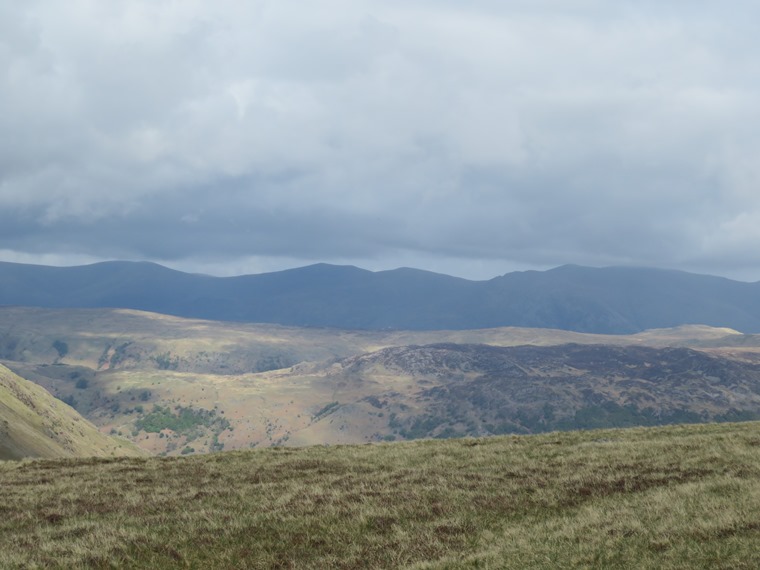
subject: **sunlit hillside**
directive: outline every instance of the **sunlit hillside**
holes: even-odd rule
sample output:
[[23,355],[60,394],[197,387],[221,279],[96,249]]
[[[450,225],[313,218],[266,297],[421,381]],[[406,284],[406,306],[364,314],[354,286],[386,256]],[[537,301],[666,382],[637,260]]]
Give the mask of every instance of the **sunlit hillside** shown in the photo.
[[0,364],[0,459],[18,459],[26,457],[41,457],[138,456],[146,453],[129,442],[104,435],[68,405],[53,397],[44,389],[15,374]]

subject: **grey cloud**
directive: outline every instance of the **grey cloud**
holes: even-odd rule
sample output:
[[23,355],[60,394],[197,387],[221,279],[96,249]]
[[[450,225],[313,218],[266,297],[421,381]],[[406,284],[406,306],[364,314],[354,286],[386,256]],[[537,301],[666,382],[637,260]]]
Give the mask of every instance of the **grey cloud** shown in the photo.
[[760,210],[757,120],[760,114],[757,73],[758,42],[749,24],[760,10],[747,2],[681,4],[672,2],[476,2],[337,0],[303,3],[290,0],[202,4],[138,1],[101,4],[42,1],[0,5],[0,130],[6,134],[0,143],[0,250],[25,254],[144,258],[192,264],[211,259],[241,260],[247,256],[320,260],[416,260],[436,267],[436,259],[502,262],[505,267],[576,263],[674,266],[728,272],[755,266]]

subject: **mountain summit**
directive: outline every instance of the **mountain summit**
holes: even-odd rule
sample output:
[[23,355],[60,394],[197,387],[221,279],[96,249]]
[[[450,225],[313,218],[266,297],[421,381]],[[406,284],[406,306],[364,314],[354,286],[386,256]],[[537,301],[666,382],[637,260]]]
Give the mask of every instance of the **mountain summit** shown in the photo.
[[354,267],[319,264],[279,272],[223,278],[179,272],[152,263],[110,262],[63,268],[0,262],[0,304],[57,308],[131,308],[185,317],[245,322],[277,323],[285,325],[358,329],[402,329],[423,330],[488,328],[502,326],[553,328],[584,332],[620,334],[687,324],[701,324],[731,328],[747,333],[760,333],[760,283],[744,283],[723,278],[668,270],[624,267],[592,268],[568,265],[545,271],[514,272],[486,281],[473,281],[409,268],[372,272]]

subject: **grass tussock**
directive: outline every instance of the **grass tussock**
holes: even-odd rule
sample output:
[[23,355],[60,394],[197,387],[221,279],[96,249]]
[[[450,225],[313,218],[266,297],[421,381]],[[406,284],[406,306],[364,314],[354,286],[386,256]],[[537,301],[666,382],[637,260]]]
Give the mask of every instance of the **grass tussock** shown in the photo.
[[760,568],[760,424],[749,423],[439,441],[365,446],[285,448],[178,458],[129,458],[0,462],[0,568],[110,568],[114,567],[267,568],[607,568]]

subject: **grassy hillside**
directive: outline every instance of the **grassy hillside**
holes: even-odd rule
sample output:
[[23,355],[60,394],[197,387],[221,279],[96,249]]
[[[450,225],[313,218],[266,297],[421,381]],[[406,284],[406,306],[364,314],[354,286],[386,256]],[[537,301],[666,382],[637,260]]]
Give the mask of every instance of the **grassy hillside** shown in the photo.
[[103,435],[89,422],[80,416],[74,409],[54,398],[44,389],[14,374],[0,364],[0,460],[17,459],[28,457],[41,457],[138,456],[144,453],[130,443]]
[[127,437],[148,451],[173,455],[276,445],[349,444],[410,439],[538,433],[545,431],[760,419],[760,364],[725,358],[686,348],[657,349],[643,346],[578,345],[503,347],[480,345],[440,344],[389,348],[328,363],[299,365],[290,369],[243,375],[209,375],[166,370],[118,370],[99,373],[62,365],[32,366],[16,363],[7,364],[73,405],[104,431]]
[[[0,356],[8,367],[69,403],[104,432],[128,438],[152,453],[180,454],[275,445],[343,444],[398,439],[535,432],[583,427],[618,427],[692,421],[754,419],[760,414],[760,371],[757,367],[758,338],[726,329],[695,326],[656,330],[629,336],[593,335],[543,329],[504,328],[469,331],[348,331],[200,321],[129,310],[100,309],[64,310],[0,307]],[[694,346],[700,353],[646,351],[643,347]],[[520,345],[542,347],[505,349]],[[590,344],[607,347],[581,349]]]
[[501,328],[459,331],[367,331],[287,327],[275,325],[247,324],[189,319],[140,311],[119,309],[47,309],[20,307],[0,307],[0,359],[39,364],[82,366],[98,371],[127,370],[168,370],[201,374],[241,374],[287,368],[303,361],[319,361],[350,356],[394,346],[446,343],[490,344],[496,346],[578,344],[644,344],[650,346],[728,345],[749,350],[760,346],[758,337],[739,334],[729,329],[695,326],[650,331],[633,335],[597,335],[547,329]]
[[586,432],[361,446],[282,448],[181,458],[139,458],[29,461],[0,464],[0,568],[50,567],[343,568],[645,568],[756,568],[760,566],[760,423],[747,423]]

